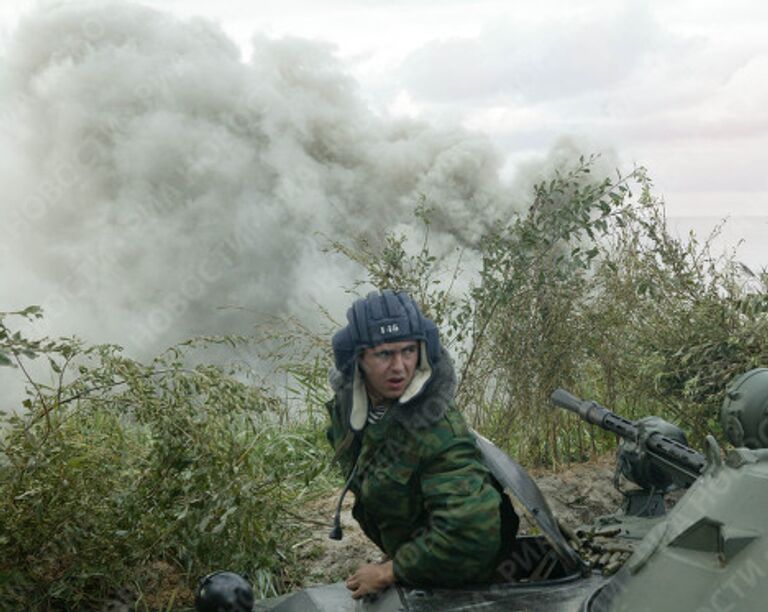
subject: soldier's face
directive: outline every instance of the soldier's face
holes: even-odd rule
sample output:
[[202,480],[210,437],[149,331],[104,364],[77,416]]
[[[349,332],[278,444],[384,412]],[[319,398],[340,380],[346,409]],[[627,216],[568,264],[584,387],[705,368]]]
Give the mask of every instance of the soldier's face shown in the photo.
[[419,356],[419,347],[417,341],[405,341],[381,344],[373,348],[366,348],[360,359],[360,364],[365,376],[366,384],[369,390],[385,399],[396,399],[400,397],[413,379]]

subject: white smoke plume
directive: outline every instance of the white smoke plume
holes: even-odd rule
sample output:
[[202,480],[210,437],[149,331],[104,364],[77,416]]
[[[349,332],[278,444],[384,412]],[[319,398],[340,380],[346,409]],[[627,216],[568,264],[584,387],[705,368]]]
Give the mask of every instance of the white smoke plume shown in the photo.
[[[258,315],[303,311],[315,300],[341,306],[342,286],[350,285],[350,267],[319,252],[326,236],[341,239],[363,231],[378,237],[388,228],[411,222],[413,208],[422,193],[437,207],[434,230],[467,245],[478,240],[489,221],[509,206],[509,193],[499,180],[500,159],[484,137],[461,130],[438,130],[422,122],[387,120],[365,107],[328,46],[295,39],[272,40],[256,36],[252,57],[245,61],[234,43],[215,25],[203,20],[184,20],[135,4],[100,1],[47,6],[21,20],[0,61],[0,170],[3,188],[0,198],[0,311],[35,303],[44,306],[52,333],[81,335],[91,341],[120,343],[133,355],[147,355],[192,334],[248,331]],[[220,310],[230,304],[247,310]]]

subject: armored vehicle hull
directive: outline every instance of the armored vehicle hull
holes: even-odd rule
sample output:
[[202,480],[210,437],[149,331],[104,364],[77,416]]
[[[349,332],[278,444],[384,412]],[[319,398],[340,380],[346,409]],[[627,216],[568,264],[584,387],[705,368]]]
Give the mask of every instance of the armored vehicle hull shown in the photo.
[[391,587],[374,600],[353,601],[343,583],[313,587],[276,599],[257,602],[255,610],[261,612],[451,612],[478,610],[484,612],[509,612],[513,610],[524,610],[528,612],[579,612],[586,598],[607,580],[596,574],[585,577],[578,576],[532,583],[502,583],[471,588],[426,590],[405,588],[400,586]]
[[[728,610],[751,611],[765,610],[768,605],[768,459],[768,450],[737,449],[729,452],[722,464],[716,443],[709,440],[709,464],[705,471],[664,520],[649,532],[623,567],[611,580],[592,594],[585,603],[583,610],[590,612],[630,610],[634,611],[675,612],[686,609],[704,612]],[[667,584],[671,588],[657,588]]]

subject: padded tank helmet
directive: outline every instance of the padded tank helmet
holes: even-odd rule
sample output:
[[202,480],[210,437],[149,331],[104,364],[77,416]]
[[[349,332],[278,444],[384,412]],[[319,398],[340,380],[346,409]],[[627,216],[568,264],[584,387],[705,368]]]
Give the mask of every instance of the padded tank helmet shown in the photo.
[[333,335],[332,342],[336,368],[346,376],[350,376],[358,354],[365,348],[374,347],[381,344],[406,340],[417,340],[425,342],[430,366],[435,366],[439,360],[440,348],[438,331],[434,322],[424,317],[415,301],[406,293],[384,290],[380,292],[371,292],[366,297],[356,300],[347,312],[347,325]]
[[233,572],[225,571],[216,571],[200,579],[195,600],[195,611],[200,612],[251,612],[254,605],[254,594],[250,583],[241,575]]
[[753,449],[768,448],[768,368],[758,368],[749,371],[735,378],[727,388],[720,416],[721,424],[729,441],[737,447],[747,447]]

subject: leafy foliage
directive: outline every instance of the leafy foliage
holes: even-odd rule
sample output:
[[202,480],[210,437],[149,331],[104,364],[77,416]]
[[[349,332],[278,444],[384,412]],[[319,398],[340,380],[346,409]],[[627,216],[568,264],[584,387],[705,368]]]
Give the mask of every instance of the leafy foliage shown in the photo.
[[[328,459],[314,423],[279,428],[271,416],[276,401],[265,389],[244,382],[243,374],[208,365],[189,366],[186,346],[176,347],[146,365],[124,357],[117,346],[85,347],[75,340],[28,340],[6,327],[7,313],[0,321],[0,350],[22,369],[26,358],[46,358],[59,383],[49,387],[29,378],[30,394],[21,413],[8,416],[2,447],[0,470],[0,591],[5,605],[15,609],[79,609],[95,605],[111,592],[130,584],[138,594],[146,592],[147,568],[159,561],[173,565],[192,583],[197,576],[224,567],[250,574],[262,594],[279,592],[300,578],[291,574],[291,546],[301,534],[302,524],[294,508],[322,486]],[[26,317],[39,316],[39,309],[15,314]]]
[[755,274],[738,262],[733,254],[728,257],[713,257],[708,241],[701,244],[694,235],[684,242],[671,236],[660,207],[656,206],[615,239],[598,271],[603,298],[600,313],[618,321],[617,330],[622,332],[613,339],[619,359],[614,359],[611,375],[623,381],[623,395],[659,404],[668,416],[682,424],[699,444],[707,433],[719,434],[716,419],[727,383],[738,374],[768,362],[768,308],[768,276]]

